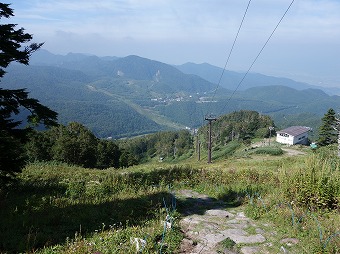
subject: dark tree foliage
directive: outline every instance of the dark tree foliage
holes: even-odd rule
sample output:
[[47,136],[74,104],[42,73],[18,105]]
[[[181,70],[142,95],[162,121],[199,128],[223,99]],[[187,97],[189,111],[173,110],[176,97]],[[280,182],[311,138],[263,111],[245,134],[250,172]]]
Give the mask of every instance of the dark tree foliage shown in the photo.
[[128,139],[119,142],[119,146],[124,150],[124,162],[128,161],[130,162],[126,164],[130,164],[138,162],[139,163],[147,161],[157,156],[164,158],[170,158],[170,159],[179,157],[193,149],[193,140],[192,136],[189,131],[185,130],[180,131],[168,131],[145,135],[145,136]]
[[66,126],[61,125],[55,128],[56,135],[56,139],[52,148],[53,154],[53,159],[65,162],[69,164],[82,166],[89,168],[94,168],[96,165],[96,153],[98,141],[94,134],[82,125],[73,121]]
[[139,164],[138,163],[138,161],[135,155],[123,149],[119,160],[120,167],[128,167]]
[[[27,46],[25,46],[23,50],[21,48],[23,43],[29,43],[32,39],[32,35],[25,32],[23,28],[17,29],[16,31],[16,24],[0,24],[0,43],[1,47],[0,58],[0,78],[2,78],[6,72],[4,69],[7,68],[10,63],[14,61],[27,65],[29,62],[29,58],[31,54],[40,48],[44,44],[40,43],[33,43]],[[13,11],[9,6],[9,4],[0,3],[0,20],[4,17],[7,18],[14,16]]]
[[334,109],[330,108],[321,120],[322,122],[320,127],[319,128],[319,135],[318,144],[322,145],[323,146],[335,143],[337,143],[337,129],[336,131],[337,124],[336,113]]
[[10,135],[4,130],[0,130],[0,183],[6,183],[9,179],[13,179],[15,176],[15,174],[20,172],[22,167],[25,165],[25,161],[24,150],[19,140]]
[[[14,90],[8,89],[4,89],[0,87],[0,154],[0,177],[4,183],[13,178],[16,173],[20,171],[24,164],[23,145],[23,140],[29,129],[20,129],[19,127],[22,121],[13,119],[13,116],[18,114],[25,110],[29,112],[27,122],[35,125],[39,124],[50,125],[54,125],[57,118],[57,113],[40,104],[38,100],[34,99],[28,97],[28,92],[24,89],[18,89]],[[18,62],[25,65],[28,65],[31,54],[40,48],[43,44],[32,43],[28,44],[32,39],[32,35],[25,32],[24,28],[16,29],[16,24],[5,24],[1,23],[0,28],[0,81],[6,73],[5,70],[11,62]],[[13,11],[8,4],[0,3],[0,19],[14,16]]]
[[120,163],[119,159],[120,159],[122,153],[118,146],[112,141],[108,140],[101,140],[98,142],[97,149],[97,167],[100,168],[107,168],[112,167],[116,168],[120,167]]
[[99,139],[88,129],[79,123],[73,122],[66,126],[60,125],[44,131],[35,131],[30,133],[28,142],[26,144],[26,152],[29,161],[49,161],[53,160],[90,168],[96,168],[103,169],[112,167],[117,168],[127,167],[148,161],[152,158],[157,156],[170,159],[177,158],[189,152],[193,147],[193,138],[188,130],[176,131],[160,132],[139,137],[117,141]]
[[45,131],[33,131],[28,134],[28,140],[25,145],[27,157],[30,162],[41,161],[46,161],[44,162],[50,161],[53,159],[53,155],[52,148],[54,143],[56,139],[56,135],[52,135],[52,128],[51,130]]
[[13,114],[18,115],[22,110],[24,108],[30,112],[27,118],[28,122],[34,125],[37,125],[41,123],[47,126],[55,125],[57,113],[51,110],[47,107],[40,104],[38,100],[28,97],[28,92],[25,91],[25,89],[18,89],[14,90],[2,89],[0,87],[0,128],[14,134],[19,132],[17,128],[23,121],[16,121],[12,118]]
[[61,125],[53,127],[45,131],[32,131],[28,136],[28,140],[25,146],[28,160],[32,162],[37,161],[58,161],[67,163],[71,165],[75,165],[90,168],[98,168],[103,169],[111,167],[117,168],[120,167],[130,166],[132,163],[125,163],[126,161],[125,156],[122,160],[125,164],[121,166],[120,160],[123,155],[121,150],[116,143],[110,140],[100,140],[88,129],[79,123],[73,122],[65,126]]
[[191,149],[193,148],[193,137],[190,132],[186,130],[182,130],[182,131],[177,132],[176,138],[174,142],[175,156],[180,156],[186,153]]

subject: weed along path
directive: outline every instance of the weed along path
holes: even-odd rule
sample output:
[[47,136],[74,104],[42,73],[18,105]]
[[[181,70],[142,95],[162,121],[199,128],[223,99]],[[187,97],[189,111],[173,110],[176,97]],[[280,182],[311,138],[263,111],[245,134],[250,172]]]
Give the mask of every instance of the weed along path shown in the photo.
[[252,220],[246,216],[240,207],[228,207],[225,203],[221,202],[202,194],[189,190],[181,190],[176,193],[179,207],[183,215],[180,225],[185,236],[181,244],[181,248],[179,253],[200,254],[222,253],[231,254],[274,253],[293,253],[294,245],[298,243],[298,239],[293,238],[277,239],[279,238],[272,226],[268,224],[261,224]]

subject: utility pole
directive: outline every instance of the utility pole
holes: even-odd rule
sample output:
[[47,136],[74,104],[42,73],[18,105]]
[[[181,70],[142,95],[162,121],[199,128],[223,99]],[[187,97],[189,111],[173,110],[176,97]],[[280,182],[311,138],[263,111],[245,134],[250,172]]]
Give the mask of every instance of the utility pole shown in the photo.
[[201,158],[200,153],[200,149],[201,143],[199,140],[197,145],[198,147],[197,146],[198,150],[198,161],[200,161],[200,156]]
[[338,131],[337,129],[338,133],[338,157],[340,157],[340,131],[339,122],[337,125],[338,127]]
[[213,117],[211,114],[210,116],[206,116],[205,119],[206,120],[209,122],[209,132],[208,149],[208,163],[211,163],[211,158],[212,142],[212,121],[215,121],[216,119],[216,117]]
[[337,138],[338,144],[338,152],[337,154],[339,158],[340,156],[340,114],[338,113],[335,119],[336,119],[336,127],[334,129],[337,131],[338,135],[338,140]]
[[270,135],[269,136],[269,145],[270,147],[271,138],[271,134],[272,132],[275,128],[271,126],[269,128]]
[[196,137],[196,153],[198,156],[198,161],[200,161],[200,147],[201,143],[199,139],[199,136],[197,128],[196,130],[195,128],[194,133]]

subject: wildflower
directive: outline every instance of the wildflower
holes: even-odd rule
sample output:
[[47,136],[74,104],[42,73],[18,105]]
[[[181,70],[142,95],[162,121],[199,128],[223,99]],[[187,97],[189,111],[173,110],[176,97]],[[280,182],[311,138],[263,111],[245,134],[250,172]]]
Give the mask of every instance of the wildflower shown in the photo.
[[134,244],[135,242],[136,248],[136,253],[141,252],[139,251],[143,250],[146,245],[146,241],[144,239],[138,238],[131,238],[130,240],[131,244]]

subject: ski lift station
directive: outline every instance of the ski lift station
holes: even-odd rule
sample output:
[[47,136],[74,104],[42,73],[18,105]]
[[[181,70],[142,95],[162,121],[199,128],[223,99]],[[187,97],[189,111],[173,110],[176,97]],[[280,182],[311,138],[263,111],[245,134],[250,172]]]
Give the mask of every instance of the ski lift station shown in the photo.
[[284,129],[280,131],[277,131],[277,135],[276,140],[279,143],[290,145],[300,144],[307,145],[308,143],[308,137],[309,131],[313,130],[309,127],[303,126],[291,126],[291,127]]

